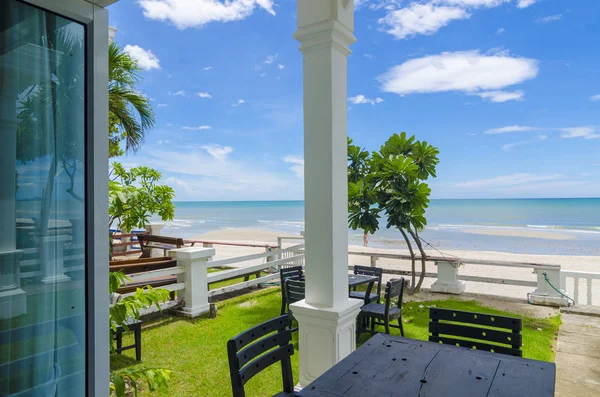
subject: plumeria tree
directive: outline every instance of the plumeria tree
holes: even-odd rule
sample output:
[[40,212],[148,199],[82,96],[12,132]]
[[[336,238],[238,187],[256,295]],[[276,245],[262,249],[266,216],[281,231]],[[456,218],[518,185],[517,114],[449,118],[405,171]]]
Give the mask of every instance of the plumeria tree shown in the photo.
[[157,215],[164,221],[173,220],[175,213],[175,207],[172,200],[175,194],[173,189],[166,185],[160,185],[161,173],[154,169],[142,166],[126,169],[119,162],[113,162],[111,166],[109,186],[109,229],[114,230],[118,229],[125,230],[132,230],[136,228],[145,228],[149,222],[151,216]]
[[[438,156],[439,150],[426,142],[417,141],[414,136],[408,137],[405,132],[391,136],[379,150],[370,155],[363,150],[354,146],[349,142],[348,156],[349,168],[349,226],[355,230],[360,229],[367,233],[375,233],[379,228],[379,220],[382,212],[387,218],[386,227],[398,229],[407,245],[411,257],[412,267],[411,289],[412,293],[420,291],[426,272],[426,254],[419,234],[426,226],[425,214],[429,204],[431,190],[425,181],[432,177],[436,177],[436,168],[439,162]],[[415,245],[420,253],[421,271],[417,282],[416,267],[417,256],[414,247]]]

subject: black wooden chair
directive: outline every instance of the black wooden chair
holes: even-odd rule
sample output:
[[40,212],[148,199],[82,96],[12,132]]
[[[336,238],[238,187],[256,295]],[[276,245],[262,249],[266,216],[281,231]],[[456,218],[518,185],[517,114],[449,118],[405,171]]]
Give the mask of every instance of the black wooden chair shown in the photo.
[[516,318],[439,308],[430,309],[429,341],[486,351],[521,357],[522,335],[522,319]]
[[373,284],[370,284],[367,291],[356,291],[356,286],[353,291],[350,291],[350,297],[357,299],[363,299],[365,304],[367,304],[375,302],[380,303],[381,288],[382,284],[383,269],[374,267],[360,266],[356,265],[354,268],[354,275],[365,275],[370,276],[377,277],[376,284],[377,282],[376,293],[372,293],[373,289]]
[[[114,336],[116,343],[116,347],[115,352],[120,355],[124,350],[135,349],[136,361],[141,361],[142,357],[142,344],[141,335],[142,327],[141,329],[142,321],[137,321],[133,321],[128,324],[127,325],[128,330],[125,330],[123,326],[118,326]],[[134,343],[131,345],[123,346],[123,334],[127,331],[134,333]]]
[[[405,282],[403,278],[390,280],[386,283],[385,294],[385,304],[375,303],[370,303],[361,307],[358,319],[359,326],[357,333],[364,332],[369,332],[375,334],[375,325],[381,325],[385,327],[385,333],[390,335],[390,328],[396,328],[400,330],[401,336],[404,336],[402,320],[402,312],[403,290]],[[398,325],[390,324],[397,319]],[[370,324],[370,329],[364,326]]]
[[[289,305],[299,301],[305,299],[305,294],[306,288],[304,280],[289,278],[285,281],[284,288],[284,293],[286,304],[285,311],[290,318],[291,321],[294,320],[293,312],[290,310]],[[296,326],[295,328],[291,328],[292,332],[298,330]]]
[[282,299],[281,316],[287,312],[287,307],[288,303],[287,303],[284,290],[285,286],[285,281],[289,278],[302,280],[304,279],[303,266],[292,266],[290,267],[283,267],[279,269],[280,275],[280,283],[281,287]]
[[271,365],[281,361],[283,387],[283,391],[275,396],[294,396],[294,384],[290,357],[294,354],[294,349],[291,343],[290,318],[284,315],[263,323],[244,332],[227,342],[227,346],[233,397],[245,397],[244,385],[254,376]]

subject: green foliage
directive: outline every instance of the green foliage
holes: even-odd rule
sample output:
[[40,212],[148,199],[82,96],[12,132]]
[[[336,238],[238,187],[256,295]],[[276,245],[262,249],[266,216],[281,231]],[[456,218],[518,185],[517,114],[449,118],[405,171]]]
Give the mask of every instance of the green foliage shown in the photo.
[[[369,153],[348,141],[348,177],[349,225],[353,230],[362,229],[366,235],[375,233],[379,228],[380,213],[384,213],[388,220],[386,228],[397,228],[403,236],[412,257],[413,273],[411,286],[414,292],[418,291],[423,281],[425,270],[425,254],[418,233],[426,227],[425,214],[429,204],[431,191],[425,181],[436,176],[436,167],[439,162],[438,156],[439,150],[426,142],[417,141],[414,136],[408,137],[404,132],[399,135],[394,133],[377,152]],[[418,285],[415,281],[415,264],[416,258],[409,235],[421,252],[422,262],[421,276]]]
[[[150,286],[138,288],[134,294],[117,300],[109,309],[109,316],[111,340],[111,352],[115,352],[114,339],[114,334],[119,326],[127,330],[129,323],[133,320],[139,320],[141,309],[154,306],[160,310],[160,303],[169,300],[169,291],[165,289],[155,289]],[[132,369],[126,369],[111,374],[111,390],[117,397],[138,396],[138,381],[144,380],[151,391],[166,389],[172,372],[171,370],[143,367]],[[109,272],[109,291],[112,296],[119,288],[123,284],[131,281],[126,275],[120,272]]]
[[[155,116],[149,100],[134,88],[139,79],[139,74],[141,70],[136,61],[127,53],[114,43],[111,43],[109,49],[109,157],[121,156],[126,152],[136,152],[143,144],[146,132],[154,126]],[[125,152],[121,147],[121,141],[125,141]]]
[[113,228],[113,223],[118,222],[114,225],[117,229],[132,230],[136,228],[144,228],[152,215],[157,214],[164,221],[173,220],[175,213],[175,207],[172,201],[174,197],[174,190],[166,185],[158,185],[162,175],[156,170],[142,166],[126,170],[120,163],[114,162],[111,167],[109,187],[109,227]]

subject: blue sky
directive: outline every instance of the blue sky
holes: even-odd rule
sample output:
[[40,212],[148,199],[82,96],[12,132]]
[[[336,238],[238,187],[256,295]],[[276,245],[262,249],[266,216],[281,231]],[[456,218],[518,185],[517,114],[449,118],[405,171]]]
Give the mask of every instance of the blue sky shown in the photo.
[[[600,197],[600,56],[598,49],[600,2],[593,0],[566,1],[562,0],[357,0],[355,36],[358,40],[349,59],[348,105],[349,133],[356,143],[375,151],[392,133],[404,131],[439,147],[441,153],[437,179],[431,182],[432,198]],[[177,200],[282,200],[303,198],[302,56],[292,35],[296,28],[296,0],[123,0],[110,7],[110,24],[118,29],[116,39],[144,68],[139,89],[152,99],[158,121],[140,152],[120,159],[126,165],[142,164],[158,168],[177,194]]]

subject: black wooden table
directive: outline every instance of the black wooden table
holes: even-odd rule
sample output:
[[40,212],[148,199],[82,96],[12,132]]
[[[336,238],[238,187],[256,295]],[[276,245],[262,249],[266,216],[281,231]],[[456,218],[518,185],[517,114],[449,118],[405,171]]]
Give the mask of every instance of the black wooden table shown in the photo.
[[348,275],[349,287],[351,288],[355,287],[359,285],[371,283],[377,280],[377,277],[365,275],[358,275],[350,274]]
[[350,355],[302,390],[296,396],[307,397],[361,396],[438,397],[548,397],[554,396],[555,373],[555,364],[486,352],[381,334],[377,334]]

